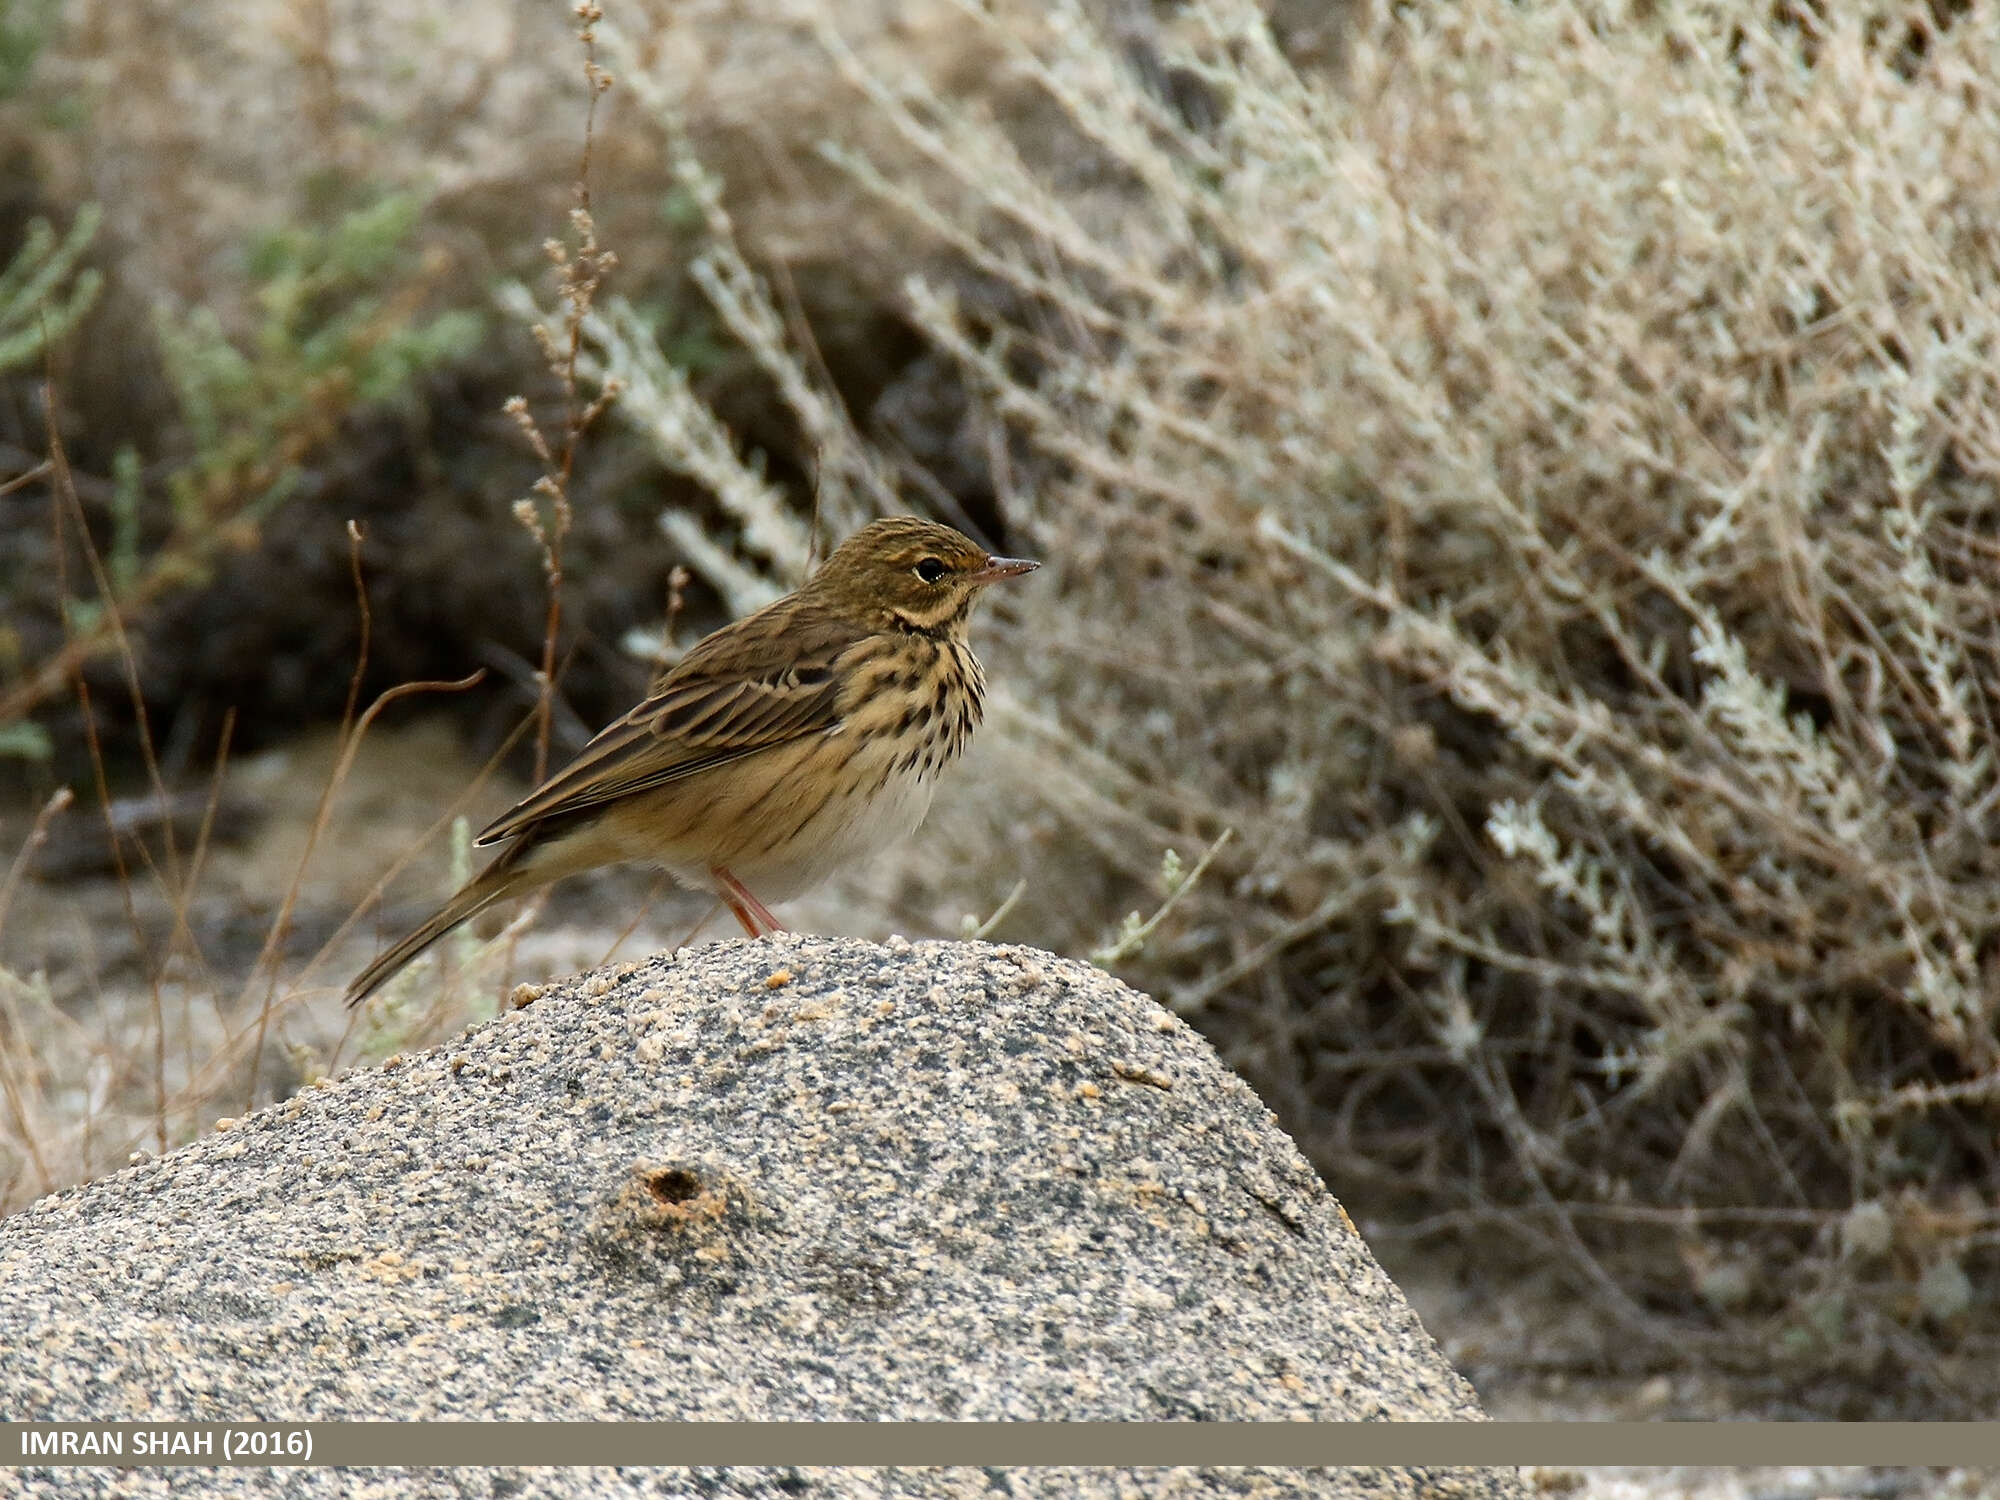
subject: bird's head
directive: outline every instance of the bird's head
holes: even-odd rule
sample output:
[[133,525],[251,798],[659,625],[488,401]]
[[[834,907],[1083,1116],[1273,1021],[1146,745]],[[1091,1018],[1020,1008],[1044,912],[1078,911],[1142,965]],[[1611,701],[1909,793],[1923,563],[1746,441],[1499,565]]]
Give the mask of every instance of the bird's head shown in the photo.
[[891,517],[869,523],[840,545],[815,576],[810,587],[839,606],[886,628],[936,635],[962,628],[975,599],[988,584],[1033,572],[1038,562],[991,555],[960,532],[939,523],[912,517]]

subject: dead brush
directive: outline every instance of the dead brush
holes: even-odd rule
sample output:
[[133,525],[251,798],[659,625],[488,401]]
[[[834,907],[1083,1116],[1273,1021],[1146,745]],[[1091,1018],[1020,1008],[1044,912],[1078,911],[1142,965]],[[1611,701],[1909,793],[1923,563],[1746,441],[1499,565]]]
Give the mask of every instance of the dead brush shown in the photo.
[[[826,55],[949,189],[940,199],[837,151],[858,182],[969,268],[976,314],[945,284],[912,284],[908,309],[983,398],[1006,517],[1052,562],[1063,605],[1022,621],[1010,648],[1017,693],[997,708],[1020,772],[1002,795],[1038,799],[1073,882],[1113,892],[1147,878],[1164,844],[1241,834],[1130,974],[1196,1017],[1320,1159],[1336,1189],[1434,1233],[1564,1266],[1621,1333],[1592,1354],[1629,1363],[1684,1355],[1916,1374],[1942,1399],[1995,1337],[1996,1160],[2000,628],[2000,388],[2000,24],[1985,4],[1947,23],[1728,3],[1692,11],[1569,3],[1388,9],[1356,24],[1338,81],[1296,71],[1248,0],[1184,8],[1165,58],[1213,107],[1168,102],[1071,6],[1014,51],[1098,169],[1069,176],[1116,187],[1117,213],[1049,182],[998,128],[906,78],[877,79],[824,21]],[[1087,948],[1052,909],[1038,941]]]

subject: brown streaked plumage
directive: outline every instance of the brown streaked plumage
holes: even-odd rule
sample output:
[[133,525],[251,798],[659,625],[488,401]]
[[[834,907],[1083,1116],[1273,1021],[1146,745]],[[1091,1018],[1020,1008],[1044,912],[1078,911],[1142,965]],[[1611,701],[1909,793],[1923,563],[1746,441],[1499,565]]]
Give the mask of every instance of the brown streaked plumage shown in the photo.
[[673,667],[652,695],[593,739],[573,761],[481,833],[476,844],[505,847],[435,915],[369,965],[349,986],[348,1004],[357,1004],[435,940],[488,906],[591,868],[628,861],[656,864],[686,886],[715,893],[752,937],[779,928],[764,901],[784,901],[915,829],[926,812],[939,774],[961,750],[982,716],[984,675],[966,640],[971,607],[986,584],[1028,573],[1037,562],[990,556],[961,533],[934,522],[900,516],[872,522],[842,544],[800,590],[704,638]]

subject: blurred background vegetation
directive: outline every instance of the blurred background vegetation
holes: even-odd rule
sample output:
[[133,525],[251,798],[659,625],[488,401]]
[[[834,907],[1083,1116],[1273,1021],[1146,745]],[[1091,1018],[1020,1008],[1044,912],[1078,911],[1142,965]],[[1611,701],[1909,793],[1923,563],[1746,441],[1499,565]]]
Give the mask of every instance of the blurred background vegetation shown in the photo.
[[[1014,940],[1104,961],[1190,1019],[1262,1093],[1403,1281],[1448,1284],[1426,1313],[1460,1364],[1649,1377],[1721,1370],[1789,1415],[1991,1415],[2000,1361],[2000,868],[1994,724],[2000,650],[2000,10],[1983,0],[1841,5],[1585,0],[1443,3],[609,0],[601,25],[551,0],[6,0],[0,47],[0,855],[0,1210],[159,1149],[366,1056],[433,1041],[528,980],[679,938],[702,910],[637,878],[591,881],[452,951],[350,1022],[340,982],[466,867],[451,818],[499,809],[547,753],[572,751],[699,633],[795,584],[815,552],[872,513],[922,509],[1049,566],[977,635],[996,688],[992,723],[915,841],[791,913],[799,927]],[[1672,1384],[1648,1414],[1718,1415]]]

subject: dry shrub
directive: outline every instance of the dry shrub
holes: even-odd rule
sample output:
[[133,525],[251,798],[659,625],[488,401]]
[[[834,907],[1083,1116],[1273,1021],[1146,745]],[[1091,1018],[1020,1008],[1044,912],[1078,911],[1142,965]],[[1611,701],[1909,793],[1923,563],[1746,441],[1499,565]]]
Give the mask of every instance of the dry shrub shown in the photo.
[[[857,177],[972,268],[957,288],[912,283],[911,312],[978,389],[1004,509],[1055,574],[1002,653],[1008,798],[1039,798],[1047,884],[1099,899],[1046,901],[1012,932],[1073,950],[1100,936],[1105,902],[1225,826],[1242,837],[1129,973],[1202,1021],[1350,1195],[1436,1213],[1428,1226],[1562,1260],[1619,1329],[1730,1355],[1778,1352],[1857,1368],[1991,1346],[1996,1148],[1995,613],[2000,177],[2000,11],[1979,3],[1946,26],[1920,8],[1559,3],[1408,6],[1356,26],[1338,84],[1295,71],[1251,3],[1186,6],[1155,70],[1136,70],[1075,11],[1056,7],[1012,58],[1061,108],[1125,211],[1085,214],[991,122],[906,78],[878,78],[825,26],[827,53],[951,187],[936,200],[849,157]],[[1034,822],[1019,807],[941,809],[937,848],[967,848],[953,830]],[[1705,1335],[1663,1311],[1711,1316]]]

